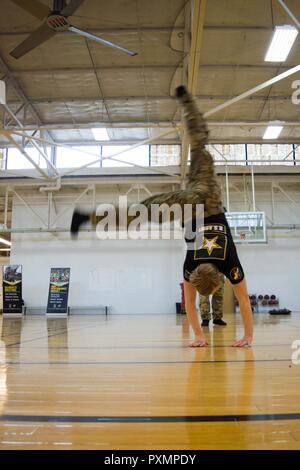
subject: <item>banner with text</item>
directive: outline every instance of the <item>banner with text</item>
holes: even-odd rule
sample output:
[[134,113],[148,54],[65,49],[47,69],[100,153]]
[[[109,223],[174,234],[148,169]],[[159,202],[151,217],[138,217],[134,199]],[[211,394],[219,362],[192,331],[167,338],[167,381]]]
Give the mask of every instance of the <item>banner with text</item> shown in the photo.
[[69,290],[70,272],[70,268],[51,268],[50,279],[49,291],[47,307],[47,313],[58,313],[60,314],[67,313],[68,307],[68,296]]
[[3,288],[3,313],[22,313],[22,303],[23,305],[22,296],[22,265],[3,265],[3,278],[2,282]]

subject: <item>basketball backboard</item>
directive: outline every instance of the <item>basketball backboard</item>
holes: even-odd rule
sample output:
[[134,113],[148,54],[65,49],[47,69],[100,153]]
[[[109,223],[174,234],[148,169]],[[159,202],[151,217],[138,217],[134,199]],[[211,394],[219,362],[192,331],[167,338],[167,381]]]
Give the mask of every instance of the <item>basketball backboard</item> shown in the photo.
[[267,243],[266,225],[264,212],[229,212],[225,214],[229,225],[231,229],[232,235],[235,243]]

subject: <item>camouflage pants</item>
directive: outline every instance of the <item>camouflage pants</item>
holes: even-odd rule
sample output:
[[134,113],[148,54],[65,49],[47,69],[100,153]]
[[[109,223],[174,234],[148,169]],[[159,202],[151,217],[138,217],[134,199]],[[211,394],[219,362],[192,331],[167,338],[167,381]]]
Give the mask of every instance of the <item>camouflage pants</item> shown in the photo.
[[[204,204],[204,217],[206,217],[223,212],[223,206],[221,198],[221,190],[215,174],[213,158],[205,148],[208,138],[208,132],[205,120],[202,114],[198,109],[194,99],[191,95],[187,93],[180,100],[184,113],[184,118],[188,133],[191,146],[191,163],[187,181],[187,185],[185,190],[181,190],[166,192],[152,196],[141,202],[147,208],[148,220],[151,220],[151,213],[150,209],[152,204],[160,205],[164,204],[170,207],[174,204],[180,205],[182,210],[185,204],[191,204],[193,209],[193,214],[196,213],[196,204]],[[92,223],[96,225],[104,216],[98,216],[94,213],[92,216]],[[135,217],[128,217],[128,225]]]
[[183,210],[184,203],[193,205],[193,212],[196,208],[196,204],[204,204],[204,217],[206,217],[223,212],[223,205],[221,199],[221,190],[215,172],[213,159],[210,153],[206,150],[205,146],[208,140],[208,132],[205,119],[197,107],[194,99],[191,95],[187,94],[181,98],[181,104],[183,108],[185,121],[191,146],[191,163],[187,181],[187,185],[185,190],[172,191],[159,194],[146,199],[142,203],[148,207],[152,204],[167,204],[169,207],[174,204],[179,204]]
[[[223,311],[224,289],[224,279],[221,286],[211,297],[212,311],[212,316],[214,320],[223,318]],[[202,320],[211,320],[211,315],[210,296],[200,296],[199,307]]]

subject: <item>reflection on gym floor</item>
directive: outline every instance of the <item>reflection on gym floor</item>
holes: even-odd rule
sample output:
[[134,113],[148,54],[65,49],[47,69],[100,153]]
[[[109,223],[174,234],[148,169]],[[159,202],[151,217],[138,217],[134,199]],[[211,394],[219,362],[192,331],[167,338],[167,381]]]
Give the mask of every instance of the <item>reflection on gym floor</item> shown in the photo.
[[23,318],[9,318],[3,317],[2,321],[1,338],[5,347],[6,357],[6,361],[18,361],[19,359],[21,339],[21,335],[23,323]]
[[53,360],[57,361],[64,360],[68,360],[68,322],[67,318],[47,318],[48,345],[48,358],[50,362]]
[[[298,314],[275,323],[265,315],[255,315],[255,345],[248,349],[231,347],[234,338],[241,333],[242,327],[240,316],[227,314],[227,327],[210,326],[205,330],[209,345],[205,348],[187,348],[190,338],[186,316],[156,315],[121,315],[111,316],[108,322],[103,316],[76,315],[65,318],[50,318],[39,316],[28,316],[21,320],[4,321],[1,335],[0,364],[0,449],[58,449],[97,449],[101,448],[178,449],[299,449],[299,367],[291,362],[291,344],[298,337],[300,322]],[[124,416],[128,417],[128,422],[123,421]]]
[[19,360],[21,338],[21,334],[23,322],[22,318],[6,318],[2,317],[1,331],[0,350],[0,414],[2,414],[7,400],[7,388],[8,378],[7,373],[8,369],[7,362],[18,362]]

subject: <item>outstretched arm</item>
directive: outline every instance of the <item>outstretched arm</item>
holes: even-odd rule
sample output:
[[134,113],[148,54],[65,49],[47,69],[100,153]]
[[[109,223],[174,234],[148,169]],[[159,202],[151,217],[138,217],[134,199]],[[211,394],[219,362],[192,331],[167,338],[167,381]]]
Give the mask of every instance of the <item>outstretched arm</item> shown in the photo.
[[198,313],[195,305],[197,292],[195,287],[190,283],[184,280],[185,306],[189,322],[193,330],[195,336],[195,340],[189,345],[192,347],[203,347],[207,345],[206,340],[199,322]]
[[242,339],[237,341],[232,345],[236,347],[251,346],[253,338],[253,322],[252,311],[249,296],[245,279],[243,279],[240,283],[233,285],[233,289],[236,297],[239,303],[241,315],[243,320],[244,328],[244,335]]

